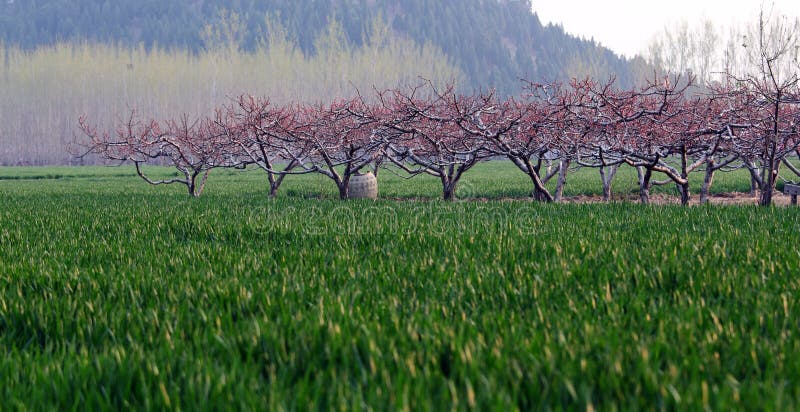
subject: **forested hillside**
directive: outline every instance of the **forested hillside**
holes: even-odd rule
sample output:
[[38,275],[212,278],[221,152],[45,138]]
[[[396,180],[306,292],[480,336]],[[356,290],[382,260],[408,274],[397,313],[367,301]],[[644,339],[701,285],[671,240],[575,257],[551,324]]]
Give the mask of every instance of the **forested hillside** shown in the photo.
[[120,45],[187,49],[196,53],[208,46],[207,25],[215,27],[233,14],[237,19],[236,45],[246,51],[256,50],[266,28],[266,21],[273,20],[283,25],[305,54],[316,53],[316,40],[332,20],[340,21],[349,46],[360,47],[375,17],[383,18],[395,36],[412,40],[419,45],[430,44],[442,50],[467,77],[466,87],[477,88],[496,87],[501,94],[513,94],[519,89],[519,78],[541,81],[562,80],[575,76],[617,77],[621,86],[628,86],[649,72],[641,60],[625,60],[593,42],[569,36],[559,26],[543,26],[531,9],[530,0],[472,0],[456,1],[402,0],[169,0],[142,0],[131,2],[104,0],[0,0],[0,38],[6,45],[31,49],[61,41],[86,40]]
[[603,79],[613,75],[624,88],[652,73],[642,59],[625,60],[597,44],[566,35],[560,26],[542,26],[529,0],[469,0],[449,1],[411,0],[221,0],[0,0],[0,164],[60,164],[78,161],[66,148],[81,134],[76,128],[78,117],[88,115],[101,126],[108,126],[135,112],[161,120],[183,115],[198,116],[242,93],[268,97],[275,102],[321,102],[351,96],[358,90],[396,87],[420,81],[420,76],[439,84],[455,82],[462,92],[495,88],[501,96],[519,94],[523,79],[545,82],[590,76]]

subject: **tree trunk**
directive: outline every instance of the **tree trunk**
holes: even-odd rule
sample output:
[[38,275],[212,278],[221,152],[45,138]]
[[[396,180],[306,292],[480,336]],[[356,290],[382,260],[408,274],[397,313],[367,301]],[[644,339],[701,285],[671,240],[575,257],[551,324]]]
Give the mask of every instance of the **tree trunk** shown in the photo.
[[762,185],[759,202],[759,206],[772,206],[772,200],[777,182],[778,168],[774,166],[766,173],[767,180],[762,181]]
[[639,176],[639,184],[640,188],[639,192],[640,198],[640,202],[643,204],[649,204],[650,188],[651,184],[652,170],[648,168],[642,167],[641,166],[636,168]]
[[761,206],[771,206],[780,166],[780,160],[776,159],[777,155],[778,136],[779,128],[778,121],[780,114],[781,91],[779,89],[776,94],[773,104],[774,110],[772,120],[772,129],[765,140],[762,159],[761,190],[759,204]]
[[196,195],[198,197],[201,195],[204,190],[204,189],[210,170],[206,170],[202,175],[201,180],[199,184],[195,189]]
[[610,184],[609,184],[605,182],[603,184],[603,201],[606,202],[610,202],[612,194]]
[[709,199],[708,200],[711,184],[712,186],[715,169],[715,161],[712,159],[706,161],[706,168],[704,180],[700,193],[700,203],[704,204],[708,203]]
[[612,193],[612,183],[619,166],[615,165],[611,166],[607,174],[604,166],[600,166],[599,170],[603,187],[603,200],[608,203],[611,199]]
[[[554,199],[550,192],[546,188],[545,183],[542,179],[539,173],[541,169],[541,157],[535,166],[532,164],[529,159],[523,159],[516,165],[526,172],[531,180],[533,187],[532,195],[535,201],[550,203],[554,201]],[[521,164],[525,167],[519,165]]]
[[770,206],[772,203],[773,190],[771,187],[767,187],[762,190],[761,191],[759,199],[759,205],[762,206]]
[[269,199],[273,199],[277,197],[277,193],[280,183],[275,182],[271,182],[270,185]]
[[269,172],[269,178],[270,190],[269,197],[274,199],[277,195],[278,190],[286,176],[285,174],[280,174],[276,176],[275,174]]
[[679,185],[679,189],[681,196],[681,205],[684,206],[688,206],[690,201],[690,189],[689,185],[688,178],[686,178],[686,183]]
[[268,180],[270,188],[269,193],[269,197],[271,198],[275,198],[277,193],[278,187],[280,184],[275,177],[274,173],[270,172],[268,172]]
[[[187,177],[187,187],[190,197],[200,197],[203,191],[204,187],[209,171],[205,171],[201,176],[199,172],[196,172],[188,176]],[[199,176],[201,179],[199,183],[196,181]]]
[[751,171],[751,177],[749,194],[752,198],[753,197],[758,193],[758,188],[759,186],[758,181]]
[[560,161],[559,172],[554,200],[556,202],[560,202],[563,196],[563,190],[566,183],[567,172],[571,162],[567,159]]
[[681,205],[685,207],[689,205],[690,197],[689,171],[688,168],[688,153],[685,145],[681,145],[681,178],[684,183],[679,184],[679,191],[681,195]]
[[372,169],[373,174],[376,178],[378,177],[378,173],[380,169],[383,162],[384,157],[382,156],[381,156],[374,162],[371,169]]
[[456,186],[455,182],[443,182],[443,200],[448,201],[454,201],[455,199],[455,190]]
[[348,199],[349,191],[349,181],[346,179],[336,184],[339,190],[339,196],[340,200],[344,200]]
[[532,182],[534,188],[533,191],[533,197],[536,201],[549,203],[554,201],[553,197],[546,188],[539,177],[534,171],[529,172],[529,176]]

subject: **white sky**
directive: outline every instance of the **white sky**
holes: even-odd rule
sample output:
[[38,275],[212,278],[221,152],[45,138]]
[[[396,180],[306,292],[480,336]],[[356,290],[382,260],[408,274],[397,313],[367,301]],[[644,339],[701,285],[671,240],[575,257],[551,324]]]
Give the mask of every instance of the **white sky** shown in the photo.
[[[642,52],[654,34],[662,31],[665,25],[674,23],[685,19],[691,24],[707,17],[723,26],[739,21],[750,21],[758,15],[762,0],[554,0],[533,0],[533,8],[545,26],[547,23],[561,24],[567,32],[589,39],[593,37],[596,41],[618,53],[631,57]],[[764,3],[767,11],[774,2],[775,10],[791,16],[800,16],[800,0],[768,0]]]

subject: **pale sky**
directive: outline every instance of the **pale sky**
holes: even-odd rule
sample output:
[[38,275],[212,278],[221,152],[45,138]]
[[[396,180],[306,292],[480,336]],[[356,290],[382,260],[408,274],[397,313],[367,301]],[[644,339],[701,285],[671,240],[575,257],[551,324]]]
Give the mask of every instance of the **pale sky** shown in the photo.
[[[757,16],[762,4],[762,0],[662,0],[658,1],[646,0],[533,0],[533,8],[545,26],[547,23],[561,24],[567,32],[588,39],[593,37],[596,41],[620,54],[630,57],[643,51],[654,34],[662,31],[665,25],[674,23],[685,19],[691,24],[704,18],[710,18],[721,26],[727,26],[736,21],[751,20],[750,16]],[[800,0],[770,0],[763,3],[769,8],[774,2],[775,9],[792,16],[800,16]]]

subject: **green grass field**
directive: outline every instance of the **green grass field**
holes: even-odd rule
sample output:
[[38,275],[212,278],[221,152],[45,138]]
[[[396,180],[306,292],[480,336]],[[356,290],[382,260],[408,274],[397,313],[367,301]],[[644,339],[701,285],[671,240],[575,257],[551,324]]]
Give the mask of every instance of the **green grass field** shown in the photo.
[[[439,197],[436,179],[403,180],[384,172],[380,177],[382,201],[337,201],[334,184],[315,176],[289,177],[277,200],[266,199],[265,175],[257,172],[214,171],[203,198],[190,199],[180,187],[150,187],[134,176],[132,168],[0,169],[0,410],[205,409],[321,410],[508,410],[569,409],[794,410],[800,408],[800,249],[800,210],[786,207],[726,206],[644,206],[632,203],[543,205],[527,201],[485,200],[525,196],[530,188],[524,176],[505,163],[489,163],[468,174],[459,194],[482,201],[440,202],[395,199]],[[599,193],[597,172],[582,171],[571,177],[566,195]],[[746,175],[719,175],[715,191],[747,190]],[[636,174],[624,171],[614,189],[630,195]],[[658,189],[673,194],[673,185]]]

